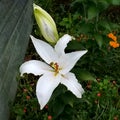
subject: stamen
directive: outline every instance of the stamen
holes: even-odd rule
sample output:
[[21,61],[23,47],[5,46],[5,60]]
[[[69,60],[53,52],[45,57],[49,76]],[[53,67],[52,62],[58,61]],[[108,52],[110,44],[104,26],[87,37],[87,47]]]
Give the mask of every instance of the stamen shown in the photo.
[[55,71],[57,72],[59,70],[59,66],[56,62],[54,65],[55,65]]
[[50,65],[55,71],[57,74],[59,71],[59,67],[58,63],[51,62]]
[[55,63],[51,62],[50,65],[53,69],[54,68],[54,64]]

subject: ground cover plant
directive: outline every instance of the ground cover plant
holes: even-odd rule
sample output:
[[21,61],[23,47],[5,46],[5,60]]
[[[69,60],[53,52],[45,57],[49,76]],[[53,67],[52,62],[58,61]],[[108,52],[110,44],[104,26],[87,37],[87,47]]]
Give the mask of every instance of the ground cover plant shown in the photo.
[[[73,69],[71,70],[75,75],[85,91],[80,99],[75,97],[75,95],[68,91],[66,87],[61,84],[55,89],[50,100],[46,106],[41,111],[38,101],[36,97],[36,85],[39,77],[32,74],[25,74],[21,77],[18,75],[17,79],[18,83],[18,88],[15,101],[13,105],[11,105],[11,111],[10,120],[46,120],[108,120],[120,120],[120,72],[119,68],[120,64],[120,4],[119,0],[103,0],[99,1],[95,0],[70,0],[66,1],[62,0],[48,0],[47,2],[43,0],[36,0],[35,3],[45,9],[52,17],[55,21],[58,31],[60,37],[65,34],[69,34],[73,36],[76,40],[70,41],[65,51],[67,52],[83,50],[87,49],[88,51],[77,63]],[[31,41],[30,42],[25,57],[25,61],[32,60],[42,60],[36,52],[34,47]],[[40,39],[44,39],[40,31],[38,26],[34,20],[33,29],[31,34]]]

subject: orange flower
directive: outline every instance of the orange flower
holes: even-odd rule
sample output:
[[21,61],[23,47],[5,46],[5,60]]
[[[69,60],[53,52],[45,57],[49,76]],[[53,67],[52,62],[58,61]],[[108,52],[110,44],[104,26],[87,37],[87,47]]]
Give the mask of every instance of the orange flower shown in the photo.
[[25,107],[23,111],[25,114],[27,112],[27,108]]
[[23,92],[27,92],[28,90],[27,89],[23,89]]
[[110,46],[113,46],[111,47],[115,48],[119,47],[119,43],[112,41],[109,42]]
[[110,41],[109,43],[111,47],[112,46],[114,48],[116,48],[120,46],[120,45],[117,41],[117,37],[112,33],[108,33],[110,34],[106,35],[114,41]]
[[117,37],[112,33],[109,33],[107,36],[116,42],[117,41]]
[[48,109],[48,105],[47,106],[46,104],[45,109]]
[[52,120],[52,116],[50,114],[48,117],[48,120]]
[[26,96],[26,99],[29,100],[30,98],[30,96]]
[[101,97],[101,93],[100,92],[96,94],[98,95],[96,96]]

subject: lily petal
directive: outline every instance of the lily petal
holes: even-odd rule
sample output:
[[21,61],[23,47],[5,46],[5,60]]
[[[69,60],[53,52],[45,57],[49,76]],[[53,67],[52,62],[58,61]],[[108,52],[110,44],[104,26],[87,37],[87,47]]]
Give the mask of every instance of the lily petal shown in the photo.
[[72,40],[73,37],[67,34],[64,35],[64,36],[59,39],[55,46],[55,50],[60,57],[62,54],[65,54],[64,50],[67,46],[68,42]]
[[36,93],[38,100],[38,101],[40,105],[40,109],[43,109],[44,107],[48,102],[55,88],[59,85],[61,76],[59,74],[56,76],[55,77],[54,73],[48,73],[46,74],[45,74],[41,77],[40,78],[37,83],[36,89]]
[[79,51],[68,53],[62,56],[61,57],[59,60],[58,64],[59,64],[61,68],[60,72],[61,74],[65,74],[69,72],[74,66],[76,63],[80,58],[81,57],[88,51],[86,50],[82,50],[84,51]]
[[61,82],[61,84],[65,85],[69,91],[70,90],[77,98],[81,98],[83,93],[84,93],[84,90],[81,85],[78,81],[73,73],[70,72],[68,73],[62,77]]
[[25,73],[31,73],[35,75],[41,75],[45,73],[47,72],[45,71],[50,71],[53,69],[45,63],[44,63],[40,61],[35,60],[31,60],[29,61],[28,61],[24,63],[20,66],[20,70],[21,76]]
[[35,48],[37,52],[44,61],[49,64],[52,62],[56,61],[57,58],[58,60],[58,58],[56,53],[52,47],[53,46],[51,46],[47,43],[41,40],[34,38],[36,37],[30,36],[34,45]]

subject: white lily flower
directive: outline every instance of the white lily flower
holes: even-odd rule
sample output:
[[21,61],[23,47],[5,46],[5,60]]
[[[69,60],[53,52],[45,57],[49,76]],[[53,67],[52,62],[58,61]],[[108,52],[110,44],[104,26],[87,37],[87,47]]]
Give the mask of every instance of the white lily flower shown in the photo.
[[46,63],[36,60],[31,60],[26,62],[21,65],[20,70],[22,76],[25,73],[31,73],[35,75],[39,75],[41,76],[38,81],[37,84],[36,89],[36,93],[40,106],[41,110],[47,104],[54,90],[60,83],[66,86],[68,90],[70,90],[77,98],[81,98],[83,93],[84,93],[84,90],[81,85],[76,78],[74,74],[69,71],[74,67],[74,66],[76,63],[80,58],[82,56],[88,51],[86,50],[78,51],[69,53],[65,53],[65,51],[64,51],[69,41],[72,40],[72,36],[71,36],[67,34],[60,38],[59,40],[55,46],[54,48],[47,43],[41,40],[37,39],[32,36],[31,37],[32,41],[37,52],[40,56]]
[[49,42],[53,44],[57,44],[56,43],[58,40],[59,39],[57,30],[56,25],[52,17],[43,9],[39,6],[35,4],[33,4],[34,13],[35,17],[37,23],[44,38]]

